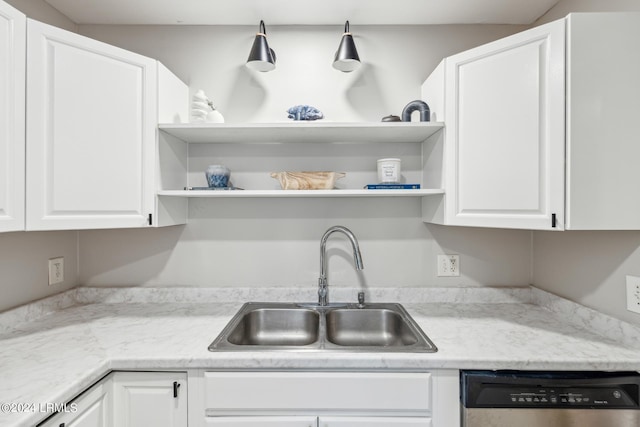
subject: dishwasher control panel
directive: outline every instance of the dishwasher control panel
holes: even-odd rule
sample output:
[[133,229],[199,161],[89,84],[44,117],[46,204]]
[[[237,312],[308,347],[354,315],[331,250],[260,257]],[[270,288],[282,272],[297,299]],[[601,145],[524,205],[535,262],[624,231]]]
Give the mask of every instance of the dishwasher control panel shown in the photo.
[[541,388],[517,387],[505,385],[488,385],[473,399],[478,407],[487,406],[496,407],[496,405],[504,407],[598,407],[624,408],[635,407],[638,405],[625,390],[615,387],[590,388],[568,387]]
[[635,372],[616,373],[604,372],[548,372],[526,371],[462,371],[461,376],[461,397],[464,408],[565,408],[640,409],[640,375]]

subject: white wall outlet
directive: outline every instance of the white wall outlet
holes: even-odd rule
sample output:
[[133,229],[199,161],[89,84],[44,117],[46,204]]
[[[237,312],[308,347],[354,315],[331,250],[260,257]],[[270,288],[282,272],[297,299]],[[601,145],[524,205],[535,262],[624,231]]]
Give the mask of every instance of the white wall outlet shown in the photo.
[[48,264],[48,272],[49,270],[48,279],[48,284],[52,285],[64,282],[64,257],[57,257],[55,258],[49,259]]
[[636,313],[640,313],[640,277],[626,275],[626,292],[627,308],[628,310]]
[[459,255],[455,254],[449,254],[445,255],[437,255],[437,277],[445,277],[460,276],[460,266]]

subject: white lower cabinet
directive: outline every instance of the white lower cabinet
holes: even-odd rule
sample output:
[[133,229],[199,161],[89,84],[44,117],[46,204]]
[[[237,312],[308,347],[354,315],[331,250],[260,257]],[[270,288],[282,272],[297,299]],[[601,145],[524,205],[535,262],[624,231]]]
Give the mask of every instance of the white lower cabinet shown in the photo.
[[114,426],[121,427],[136,427],[143,426],[166,427],[187,427],[187,389],[186,385],[187,377],[186,373],[166,372],[115,372],[114,377],[113,388],[114,410]]
[[109,427],[113,426],[112,407],[112,388],[113,380],[112,375],[108,375],[83,393],[71,402],[60,412],[54,415],[37,427]]
[[330,372],[270,371],[214,372],[195,369],[188,372],[112,372],[67,404],[58,412],[41,423],[37,427],[299,427],[460,427],[459,374],[458,370],[439,370],[431,372]]
[[38,426],[41,427],[187,427],[187,374],[183,372],[113,372],[85,391],[65,406],[62,411],[52,416]]
[[201,378],[205,395],[192,400],[191,413],[195,415],[204,413],[204,426],[252,427],[256,426],[329,427],[363,427],[367,426],[386,427],[398,426],[443,427],[459,427],[458,372],[453,370],[443,370],[435,372],[252,372],[202,372]]

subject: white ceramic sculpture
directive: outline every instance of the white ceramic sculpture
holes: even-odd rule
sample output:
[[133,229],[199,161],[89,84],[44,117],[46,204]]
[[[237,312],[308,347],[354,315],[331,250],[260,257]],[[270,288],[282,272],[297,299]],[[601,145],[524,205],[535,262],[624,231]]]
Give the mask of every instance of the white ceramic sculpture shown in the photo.
[[195,122],[224,123],[224,117],[213,105],[212,101],[207,97],[203,90],[199,90],[193,95],[192,110],[192,121]]

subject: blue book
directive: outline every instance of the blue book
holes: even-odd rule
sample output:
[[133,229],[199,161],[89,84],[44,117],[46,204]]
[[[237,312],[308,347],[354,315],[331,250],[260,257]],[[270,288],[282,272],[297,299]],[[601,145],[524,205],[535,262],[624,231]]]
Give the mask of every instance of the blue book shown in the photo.
[[364,187],[366,189],[371,189],[373,190],[378,189],[382,190],[395,189],[419,189],[421,188],[420,184],[369,184]]

